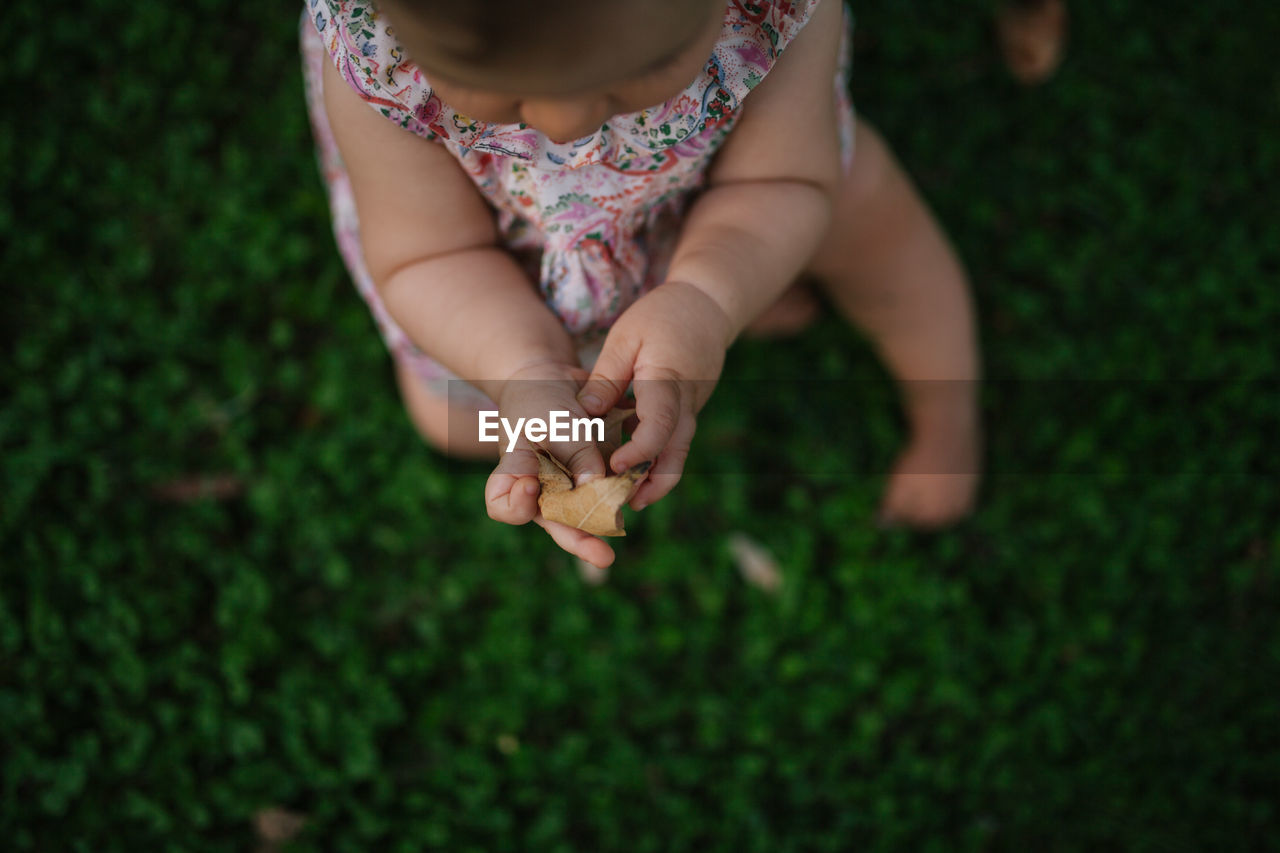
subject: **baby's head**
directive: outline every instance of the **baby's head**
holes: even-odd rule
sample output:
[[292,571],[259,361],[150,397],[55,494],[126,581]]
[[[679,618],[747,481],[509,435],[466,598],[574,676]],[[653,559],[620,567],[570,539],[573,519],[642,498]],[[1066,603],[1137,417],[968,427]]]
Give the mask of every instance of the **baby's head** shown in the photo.
[[500,123],[524,122],[559,142],[590,135],[612,116],[650,108],[676,95],[695,78],[710,54],[723,22],[724,0],[476,0],[378,0],[402,46],[429,78],[433,87],[453,109],[482,121]]

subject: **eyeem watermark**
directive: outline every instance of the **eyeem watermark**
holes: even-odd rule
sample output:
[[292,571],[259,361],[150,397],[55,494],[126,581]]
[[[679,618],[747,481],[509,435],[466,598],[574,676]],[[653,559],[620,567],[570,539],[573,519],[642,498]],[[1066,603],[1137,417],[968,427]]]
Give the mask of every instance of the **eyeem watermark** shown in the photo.
[[604,441],[605,428],[604,419],[599,417],[571,418],[568,410],[552,410],[547,420],[540,418],[518,418],[513,426],[509,419],[500,416],[497,410],[481,410],[478,414],[478,438],[479,442],[496,443],[500,441],[498,430],[500,425],[508,440],[506,451],[512,452],[521,434],[531,443],[547,441],[557,442]]

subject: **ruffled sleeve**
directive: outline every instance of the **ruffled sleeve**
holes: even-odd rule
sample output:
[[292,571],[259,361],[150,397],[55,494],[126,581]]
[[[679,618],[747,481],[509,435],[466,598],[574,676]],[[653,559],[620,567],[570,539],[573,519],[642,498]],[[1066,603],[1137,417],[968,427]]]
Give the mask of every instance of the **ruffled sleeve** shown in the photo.
[[728,0],[725,19],[721,34],[699,78],[679,96],[655,108],[615,120],[614,125],[632,145],[655,151],[679,145],[707,131],[730,126],[744,99],[767,75],[786,48],[809,20],[820,0]]
[[425,138],[441,140],[461,155],[474,150],[536,163],[542,169],[556,170],[645,156],[687,142],[699,134],[730,125],[745,96],[762,81],[784,50],[807,22],[820,0],[728,0],[722,33],[699,77],[678,96],[652,109],[615,118],[594,134],[572,142],[556,143],[531,128],[515,124],[488,124],[453,111],[435,95],[426,77],[398,43],[390,23],[369,0],[308,0],[313,23],[341,76],[366,102],[400,127]]
[[367,0],[308,0],[312,21],[332,61],[342,77],[370,106],[401,127],[427,139],[452,138],[456,132],[443,124],[447,110],[416,65],[409,60],[395,38],[390,22]]
[[714,50],[709,69],[710,75],[720,87],[725,100],[724,112],[735,111],[748,93],[764,79],[778,59],[808,21],[820,0],[730,0],[730,7],[723,33]]

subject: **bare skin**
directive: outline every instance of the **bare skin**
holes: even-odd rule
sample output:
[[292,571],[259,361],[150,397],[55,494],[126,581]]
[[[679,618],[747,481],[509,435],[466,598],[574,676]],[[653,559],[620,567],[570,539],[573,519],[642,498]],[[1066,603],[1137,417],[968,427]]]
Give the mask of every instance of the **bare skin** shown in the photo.
[[1068,30],[1068,13],[1064,0],[1005,0],[997,10],[996,25],[998,41],[1007,66],[1011,74],[1021,83],[1028,86],[1040,85],[1052,77],[1062,62]]
[[980,369],[971,300],[964,270],[940,228],[877,132],[865,122],[858,123],[855,161],[834,208],[832,229],[808,267],[838,311],[867,334],[898,383],[911,434],[890,475],[880,509],[881,523],[936,528],[955,522],[972,510],[979,478],[980,440],[977,394]]
[[[842,315],[869,337],[900,386],[911,434],[890,475],[880,509],[880,522],[934,529],[955,522],[972,510],[980,475],[980,427],[976,399],[979,363],[966,275],[952,248],[878,133],[866,122],[858,123],[854,165],[841,187],[829,233],[809,265],[808,272]],[[410,417],[429,443],[465,458],[494,459],[493,446],[469,440],[472,433],[454,429],[454,442],[449,443],[448,400],[431,394],[401,365],[397,373]],[[757,319],[765,334],[790,331],[808,323],[816,309],[812,296],[798,291],[808,283],[791,288]]]
[[[607,412],[634,379],[639,423],[630,441],[605,461],[589,446],[555,448],[579,482],[649,460],[654,464],[631,504],[636,510],[664,497],[680,479],[699,411],[720,372],[728,345],[807,271],[821,280],[837,310],[867,331],[900,383],[913,435],[889,480],[882,514],[885,520],[927,526],[946,524],[970,509],[976,481],[978,431],[973,388],[978,369],[965,274],[927,210],[876,134],[862,125],[853,171],[841,175],[832,93],[840,29],[840,4],[825,0],[745,105],[743,115],[712,163],[706,190],[688,212],[665,282],[640,298],[612,326],[588,378],[565,331],[500,244],[490,211],[465,174],[441,147],[404,133],[373,113],[325,64],[325,102],[359,208],[366,262],[392,317],[427,354],[476,385],[507,415],[568,408],[572,416]],[[715,39],[724,0],[708,0],[678,28],[654,31],[636,60],[667,58],[593,87],[575,89],[575,81],[596,79],[572,70],[538,77],[537,91],[521,92],[486,78],[484,85],[460,82],[468,69],[455,64],[438,92],[453,105],[486,122],[522,120],[554,139],[572,139],[594,130],[608,116],[666,100],[693,78]],[[614,552],[603,540],[542,520],[537,509],[536,461],[529,446],[501,455],[483,496],[491,518],[516,525],[536,521],[564,549],[598,567],[610,564]],[[399,378],[410,417],[428,442],[453,455],[493,458],[466,430],[449,430],[447,404],[401,370]],[[430,70],[430,44],[415,41],[411,27],[399,27],[406,48]],[[418,199],[402,191],[405,186],[431,187],[431,199]],[[610,26],[611,6],[601,4],[598,26]]]

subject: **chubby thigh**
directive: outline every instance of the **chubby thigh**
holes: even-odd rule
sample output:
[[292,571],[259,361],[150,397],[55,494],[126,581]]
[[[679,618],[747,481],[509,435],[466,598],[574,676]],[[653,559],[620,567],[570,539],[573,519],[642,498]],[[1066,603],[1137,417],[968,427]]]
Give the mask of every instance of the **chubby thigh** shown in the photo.
[[404,359],[399,358],[395,360],[397,382],[408,417],[426,443],[440,451],[459,458],[493,461],[498,458],[499,443],[480,443],[476,425],[480,410],[497,408],[481,394],[450,393],[451,386],[462,384],[456,381],[438,381],[429,383],[419,376]]

